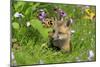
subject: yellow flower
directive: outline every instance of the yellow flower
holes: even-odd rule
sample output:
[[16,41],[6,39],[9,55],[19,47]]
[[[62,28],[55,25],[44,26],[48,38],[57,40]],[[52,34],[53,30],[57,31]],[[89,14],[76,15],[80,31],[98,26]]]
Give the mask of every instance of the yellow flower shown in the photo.
[[95,15],[94,11],[93,13],[91,9],[87,8],[86,7],[85,12],[87,15],[83,17],[86,19],[90,19],[90,20],[94,19]]

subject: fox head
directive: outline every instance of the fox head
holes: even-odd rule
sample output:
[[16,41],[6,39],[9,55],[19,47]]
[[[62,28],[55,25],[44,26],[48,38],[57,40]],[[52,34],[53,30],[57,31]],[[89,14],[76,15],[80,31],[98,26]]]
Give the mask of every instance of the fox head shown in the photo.
[[49,34],[52,39],[53,45],[65,51],[70,51],[71,48],[70,45],[71,32],[70,28],[71,22],[70,18],[68,21],[58,20],[60,21],[56,20],[52,22],[54,22],[53,31],[51,32],[49,32]]

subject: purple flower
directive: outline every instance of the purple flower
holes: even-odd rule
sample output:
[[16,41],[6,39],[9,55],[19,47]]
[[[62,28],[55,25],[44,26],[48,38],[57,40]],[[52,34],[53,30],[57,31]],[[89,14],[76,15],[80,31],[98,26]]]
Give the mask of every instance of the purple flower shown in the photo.
[[46,12],[45,14],[44,10],[40,10],[40,12],[38,16],[39,19],[43,22],[46,17]]
[[59,11],[61,17],[65,17],[66,15],[66,13],[65,12],[61,10],[62,11]]
[[60,9],[56,7],[55,9],[54,7],[54,11],[60,15],[61,17],[65,17],[66,15],[66,13]]
[[40,20],[46,18],[40,14],[38,15],[40,16],[38,16]]

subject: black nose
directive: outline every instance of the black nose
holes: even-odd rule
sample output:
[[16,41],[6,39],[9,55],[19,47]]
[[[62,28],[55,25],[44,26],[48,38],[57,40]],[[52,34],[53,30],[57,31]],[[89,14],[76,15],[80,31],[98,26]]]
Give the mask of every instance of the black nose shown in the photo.
[[59,36],[57,34],[57,39],[59,39]]

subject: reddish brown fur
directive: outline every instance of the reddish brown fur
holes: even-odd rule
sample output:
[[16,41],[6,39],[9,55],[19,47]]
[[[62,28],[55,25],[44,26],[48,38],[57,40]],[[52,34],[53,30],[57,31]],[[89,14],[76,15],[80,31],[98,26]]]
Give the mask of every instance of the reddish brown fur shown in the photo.
[[69,24],[68,26],[66,25],[70,22],[65,23],[64,21],[54,21],[55,24],[53,28],[54,31],[53,32],[49,32],[49,37],[50,35],[53,40],[53,45],[61,49],[61,50],[69,52],[71,49],[71,44],[70,40],[71,36],[70,28]]

